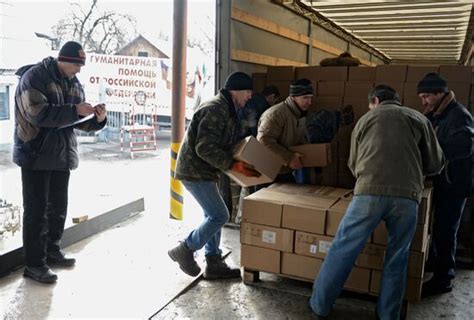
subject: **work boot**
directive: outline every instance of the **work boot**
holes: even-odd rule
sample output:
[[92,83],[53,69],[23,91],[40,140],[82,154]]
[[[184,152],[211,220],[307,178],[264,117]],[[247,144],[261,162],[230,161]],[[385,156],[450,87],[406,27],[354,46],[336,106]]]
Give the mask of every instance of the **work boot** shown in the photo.
[[203,277],[209,280],[222,279],[239,278],[241,277],[240,268],[231,268],[228,266],[220,255],[214,255],[212,256],[206,256],[206,263],[207,263]]
[[171,259],[179,264],[181,270],[185,273],[189,275],[194,277],[198,275],[201,271],[201,269],[194,259],[194,252],[188,247],[184,241],[176,247],[168,251],[168,254]]
[[453,287],[450,280],[441,280],[434,276],[433,278],[426,282],[422,284],[422,298],[429,297],[427,296],[439,295],[445,293],[451,292],[453,288]]
[[57,252],[48,252],[47,257],[47,263],[49,266],[58,267],[71,267],[75,265],[76,260],[73,258],[67,258],[64,253],[60,251],[55,251]]
[[52,272],[50,268],[46,265],[45,266],[39,267],[28,267],[30,266],[25,267],[23,275],[36,281],[41,283],[50,284],[55,283],[58,278],[56,274]]

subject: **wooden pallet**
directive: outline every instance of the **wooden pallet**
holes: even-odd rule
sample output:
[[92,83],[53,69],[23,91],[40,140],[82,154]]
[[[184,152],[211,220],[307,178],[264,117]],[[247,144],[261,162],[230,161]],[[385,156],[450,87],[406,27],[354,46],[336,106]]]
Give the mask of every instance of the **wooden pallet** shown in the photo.
[[[242,279],[244,283],[248,285],[252,285],[260,281],[260,274],[262,271],[255,270],[243,267],[243,277]],[[400,316],[400,319],[403,320],[407,319],[408,314],[410,305],[410,302],[407,300],[403,300]],[[281,274],[273,274],[278,276],[295,280],[306,282],[313,282],[303,278]],[[373,293],[367,292],[361,293],[363,292],[349,291],[361,296],[370,297],[374,298],[378,296]]]

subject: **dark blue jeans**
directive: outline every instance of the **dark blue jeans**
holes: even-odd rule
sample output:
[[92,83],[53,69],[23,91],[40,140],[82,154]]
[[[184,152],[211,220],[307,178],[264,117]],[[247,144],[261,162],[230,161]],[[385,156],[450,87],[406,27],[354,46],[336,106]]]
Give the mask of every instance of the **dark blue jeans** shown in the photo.
[[185,241],[187,245],[191,250],[196,251],[205,246],[205,256],[216,255],[221,255],[222,252],[219,247],[220,243],[221,233],[222,226],[229,220],[229,211],[220,194],[218,188],[217,183],[212,181],[181,181],[186,188],[193,196],[202,208],[204,213],[204,221],[195,229],[189,234]]
[[407,277],[407,271],[410,245],[416,228],[418,204],[416,201],[406,198],[386,196],[356,195],[352,200],[339,226],[331,247],[314,282],[313,291],[310,301],[310,306],[315,313],[322,316],[329,315],[338,296],[343,288],[344,284],[354,265],[355,260],[365,245],[370,235],[379,223],[383,219],[387,226],[389,235],[382,276],[381,287],[377,304],[377,311],[379,319],[399,319],[402,302],[404,295]]
[[432,244],[430,248],[430,262],[434,268],[434,276],[437,280],[444,281],[448,281],[455,278],[455,265],[456,241],[457,233],[466,201],[466,198],[440,191],[435,188],[434,195],[434,203],[435,209],[434,214],[433,235]]

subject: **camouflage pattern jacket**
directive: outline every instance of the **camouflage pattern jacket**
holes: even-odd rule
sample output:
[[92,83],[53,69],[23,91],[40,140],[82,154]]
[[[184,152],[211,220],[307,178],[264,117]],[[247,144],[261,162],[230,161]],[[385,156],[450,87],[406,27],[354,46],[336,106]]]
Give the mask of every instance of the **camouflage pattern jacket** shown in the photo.
[[94,131],[102,129],[107,121],[98,124],[95,117],[74,127],[59,129],[59,127],[71,124],[79,119],[76,109],[76,105],[84,101],[84,92],[79,80],[75,77],[68,79],[61,76],[56,59],[49,57],[35,65],[28,65],[20,68],[16,73],[20,78],[15,97],[15,125],[13,161],[22,168],[33,170],[71,170],[77,168],[79,161],[75,128],[85,131]]
[[229,170],[233,163],[233,147],[237,139],[238,121],[237,114],[229,93],[227,90],[221,90],[215,97],[208,101],[203,103],[194,114],[185,136],[178,155],[175,178],[180,180],[203,181],[218,181],[218,172]]

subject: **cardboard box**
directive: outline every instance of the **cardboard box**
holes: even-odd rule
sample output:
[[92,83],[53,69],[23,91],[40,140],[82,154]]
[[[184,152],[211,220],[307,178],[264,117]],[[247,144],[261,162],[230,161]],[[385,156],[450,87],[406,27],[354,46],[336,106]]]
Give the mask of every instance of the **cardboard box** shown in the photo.
[[424,274],[425,258],[427,257],[427,253],[426,251],[427,247],[426,246],[424,252],[410,251],[409,255],[408,268],[408,276],[410,277],[423,279]]
[[289,147],[291,151],[299,153],[303,155],[301,159],[302,165],[305,167],[323,167],[329,165],[331,161],[331,143],[322,143],[320,144],[307,144]]
[[316,89],[317,96],[344,96],[345,84],[345,82],[341,81],[319,81],[317,84],[317,91]]
[[322,260],[320,259],[283,252],[281,262],[281,273],[287,275],[296,277],[313,282],[315,278],[318,274],[322,264]]
[[439,73],[439,67],[437,66],[408,66],[407,70],[407,74],[406,81],[409,82],[415,82],[416,84],[420,81],[421,81],[424,76],[429,73]]
[[369,292],[370,286],[370,280],[371,270],[357,267],[354,267],[348,277],[344,286],[344,289],[357,292],[365,293]]
[[267,74],[265,73],[254,73],[252,74],[253,90],[255,92],[262,92],[262,91],[266,85],[266,80]]
[[276,250],[289,252],[293,252],[294,235],[294,231],[286,229],[248,223],[241,223],[240,238],[241,243],[254,246],[267,248]]
[[285,193],[297,194],[320,195],[325,197],[337,199],[342,198],[351,199],[353,195],[352,190],[350,189],[337,188],[328,186],[316,185],[310,185],[291,183],[274,183],[268,187],[269,190],[273,190]]
[[282,214],[283,210],[283,203],[288,196],[278,192],[270,191],[266,189],[262,189],[244,198],[242,204],[242,222],[245,222],[278,227],[281,227]]
[[439,67],[439,73],[447,82],[449,87],[451,86],[451,82],[471,83],[472,73],[472,66],[448,65],[443,65]]
[[309,256],[317,258],[325,258],[332,244],[334,238],[330,237],[306,232],[296,231],[295,236],[295,253],[299,255]]
[[456,100],[460,102],[462,104],[463,104],[467,109],[469,105],[471,85],[470,83],[458,82],[450,81],[452,82],[448,82],[448,88],[454,92]]
[[429,219],[431,210],[432,210],[433,192],[433,187],[425,187],[422,193],[422,197],[418,210],[418,224],[428,224],[430,223]]
[[318,78],[317,76],[318,70],[322,67],[318,66],[308,66],[304,67],[296,67],[295,70],[295,77],[294,79],[296,80],[304,78],[311,80],[313,83],[313,85],[315,85]]
[[267,82],[277,80],[293,81],[294,79],[295,71],[295,67],[293,66],[268,66],[267,69]]
[[309,232],[311,233],[324,234],[324,232],[326,221],[326,211],[337,200],[333,198],[309,195],[292,195],[292,200],[284,203],[282,218],[282,227],[284,228]]
[[348,75],[348,67],[346,66],[331,66],[323,67],[319,66],[316,70],[316,76],[319,81],[343,81],[343,82],[347,81]]
[[281,252],[276,250],[252,246],[243,244],[241,247],[241,266],[249,269],[273,273],[280,273],[280,264]]
[[372,269],[382,270],[384,265],[384,260],[385,252],[386,248],[383,246],[371,244],[366,244],[364,248],[357,258],[355,264],[356,266],[361,267]]
[[411,108],[418,111],[422,113],[424,109],[423,105],[422,107],[421,99],[419,98],[414,98],[404,97],[403,100],[402,104],[407,107]]
[[338,227],[341,220],[345,213],[350,202],[349,200],[340,199],[330,207],[327,212],[326,220],[325,235],[335,236]]
[[417,90],[417,82],[407,82],[404,84],[403,95],[403,99],[408,99],[413,100],[418,99],[421,103],[421,99],[418,97]]
[[375,79],[377,83],[384,83],[388,81],[393,82],[400,82],[402,83],[406,81],[407,69],[407,65],[377,65],[376,68],[376,77]]
[[374,82],[362,81],[350,81],[346,83],[345,87],[344,96],[347,97],[354,97],[362,99],[364,99],[368,102],[368,96],[369,92],[373,89],[374,85]]
[[[407,284],[405,292],[405,299],[412,302],[416,302],[421,300],[422,279],[407,277]],[[380,293],[380,288],[382,272],[377,270],[371,270],[370,292],[376,294]]]
[[350,81],[368,81],[372,82],[375,81],[376,73],[376,68],[374,67],[349,67],[348,72],[349,72],[348,79]]
[[241,186],[246,187],[271,182],[274,180],[284,162],[280,157],[262,144],[253,136],[249,136],[238,143],[234,150],[234,159],[245,162],[253,166],[255,170],[262,174],[260,177],[248,177],[235,171],[229,170],[224,172]]

